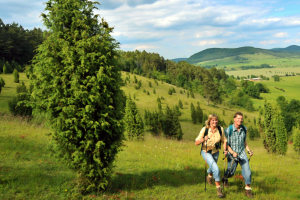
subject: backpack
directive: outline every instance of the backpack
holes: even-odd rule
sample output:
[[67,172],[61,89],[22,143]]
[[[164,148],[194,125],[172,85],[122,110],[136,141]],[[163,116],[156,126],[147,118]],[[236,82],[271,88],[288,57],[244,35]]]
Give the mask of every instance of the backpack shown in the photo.
[[[229,127],[229,132],[227,136],[227,138],[228,140],[229,138],[232,134],[233,130],[233,125],[232,123]],[[244,131],[246,135],[247,134],[247,130],[245,126],[243,125],[241,125],[241,127]],[[228,143],[227,141],[228,145],[230,145],[229,142],[229,139],[228,141]],[[246,140],[246,137],[245,138]]]
[[[220,140],[220,142],[216,143],[215,145],[216,149],[221,149],[221,143],[221,139]],[[219,130],[220,138],[221,138],[222,138],[222,131],[220,126],[217,126],[218,132]],[[206,128],[205,129],[204,137],[208,135],[208,130],[210,129]],[[202,146],[203,148],[203,144],[202,142]]]

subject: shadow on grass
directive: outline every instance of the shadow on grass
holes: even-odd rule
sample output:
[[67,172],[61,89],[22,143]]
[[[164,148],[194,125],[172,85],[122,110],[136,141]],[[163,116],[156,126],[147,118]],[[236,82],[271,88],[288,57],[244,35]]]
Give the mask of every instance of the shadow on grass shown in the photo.
[[50,156],[49,152],[47,150],[47,145],[42,142],[35,142],[24,135],[21,137],[16,134],[10,134],[12,135],[0,136],[0,149],[2,153],[0,156],[1,163],[0,164],[0,198],[9,199],[9,195],[20,193],[21,197],[20,199],[34,199],[33,196],[40,194],[41,196],[48,195],[45,191],[48,190],[52,192],[51,195],[59,196],[61,192],[66,188],[69,189],[71,183],[75,177],[73,172],[66,167],[65,164]]
[[195,185],[204,182],[204,168],[192,168],[186,167],[181,170],[176,170],[166,169],[142,172],[138,174],[125,174],[118,172],[115,173],[112,179],[112,181],[107,192],[115,192],[121,190],[142,190],[148,188],[150,188],[154,186],[163,185],[170,187],[179,187],[185,185]]
[[[255,190],[255,194],[257,195],[262,194],[271,194],[278,190],[280,185],[280,180],[275,177],[265,176],[267,177],[261,178],[260,177],[260,173],[256,171],[251,171],[252,175],[252,179],[251,186],[256,189]],[[235,193],[240,192],[244,192],[245,183],[243,178],[241,174],[241,171],[237,170],[237,171],[233,177],[229,178],[229,187],[225,190]]]

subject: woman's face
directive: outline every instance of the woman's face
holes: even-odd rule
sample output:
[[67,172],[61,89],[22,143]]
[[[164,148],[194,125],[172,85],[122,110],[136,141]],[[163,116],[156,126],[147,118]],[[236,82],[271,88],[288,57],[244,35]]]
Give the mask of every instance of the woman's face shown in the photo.
[[218,124],[218,119],[216,118],[212,118],[210,121],[210,126],[212,127],[216,127]]

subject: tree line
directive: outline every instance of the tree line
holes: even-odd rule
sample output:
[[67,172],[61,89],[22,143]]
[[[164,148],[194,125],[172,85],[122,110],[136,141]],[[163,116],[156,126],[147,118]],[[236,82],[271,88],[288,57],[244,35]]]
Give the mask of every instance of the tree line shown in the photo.
[[17,69],[19,72],[24,70],[25,65],[30,64],[32,59],[35,54],[35,50],[43,41],[47,34],[47,33],[39,28],[35,28],[31,30],[24,29],[22,26],[16,23],[6,24],[0,19],[0,72],[12,73],[14,69]]

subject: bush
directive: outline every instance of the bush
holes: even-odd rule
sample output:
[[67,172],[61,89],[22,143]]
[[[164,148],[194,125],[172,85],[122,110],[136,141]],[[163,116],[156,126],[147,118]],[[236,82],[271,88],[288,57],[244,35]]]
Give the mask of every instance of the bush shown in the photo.
[[17,70],[15,68],[13,72],[14,80],[15,83],[19,83],[19,74]]
[[166,112],[164,113],[162,126],[164,135],[168,138],[174,138],[181,141],[183,134],[181,127],[176,110],[175,109],[171,109],[167,106],[166,108]]
[[16,88],[17,94],[13,99],[8,102],[9,107],[9,111],[14,115],[24,116],[31,117],[32,115],[32,107],[30,104],[30,94],[27,90],[26,86],[25,85],[23,81],[22,84],[17,86],[17,90]]
[[254,139],[259,137],[260,136],[259,133],[258,129],[254,128],[251,126],[249,128],[248,126],[247,134],[250,140],[254,140]]
[[190,105],[191,118],[194,125],[195,124],[197,123],[197,114],[194,106],[192,102]]
[[299,128],[296,129],[295,127],[293,130],[293,147],[295,151],[299,154],[300,154],[300,132]]
[[8,72],[7,67],[4,63],[3,68],[3,74],[7,74]]
[[5,86],[5,82],[3,78],[1,76],[0,79],[0,84],[3,88]]
[[183,104],[181,100],[179,100],[178,105],[180,109],[183,109]]
[[144,135],[143,133],[144,131],[144,125],[143,121],[138,112],[138,110],[134,101],[130,98],[128,98],[126,102],[125,113],[124,119],[125,125],[125,130],[127,134],[129,139],[143,139]]

